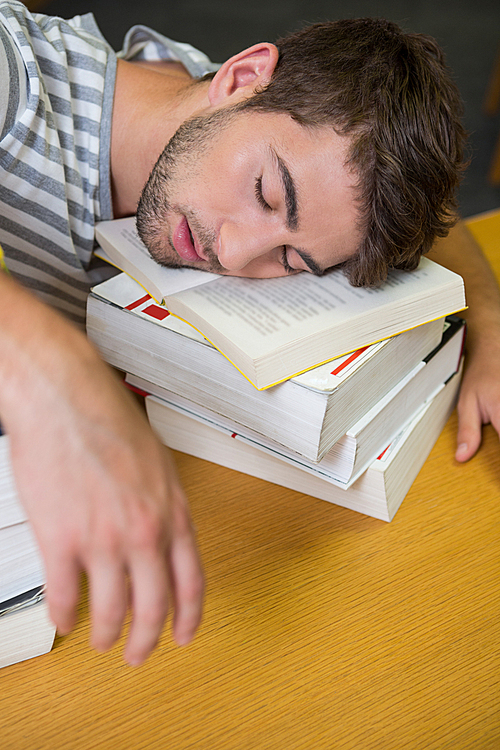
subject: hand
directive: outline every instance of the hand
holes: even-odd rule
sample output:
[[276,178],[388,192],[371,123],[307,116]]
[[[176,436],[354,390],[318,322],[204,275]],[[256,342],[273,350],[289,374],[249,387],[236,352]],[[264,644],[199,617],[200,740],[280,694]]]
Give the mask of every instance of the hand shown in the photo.
[[500,432],[500,289],[493,272],[479,246],[463,222],[459,222],[446,238],[439,240],[429,254],[430,258],[462,275],[465,282],[467,303],[470,307],[465,314],[467,321],[467,359],[457,407],[459,422],[456,457],[457,461],[466,461],[475,454],[481,443],[482,424],[491,423]]
[[17,305],[5,305],[0,339],[3,345],[0,363],[0,412],[10,439],[12,462],[18,491],[37,536],[47,571],[47,597],[51,617],[62,634],[69,632],[75,622],[80,572],[85,570],[89,578],[93,645],[101,651],[110,648],[120,635],[128,605],[132,608],[133,617],[124,657],[132,664],[140,664],[155,647],[170,606],[173,611],[173,634],[178,644],[186,644],[193,636],[202,616],[203,578],[186,498],[179,483],[171,457],[152,432],[146,418],[130,394],[98,356],[82,334],[24,292],[26,306],[33,309],[21,325],[19,315],[8,315]]
[[92,623],[92,644],[100,651],[111,647],[120,634],[130,597],[133,619],[125,654],[130,664],[141,663],[155,646],[167,614],[169,598],[174,612],[174,637],[179,644],[187,643],[193,636],[201,617],[202,575],[186,500],[168,452],[153,436],[145,419],[119,384],[95,377],[92,407],[82,397],[76,405],[59,393],[39,401],[25,429],[11,433],[12,460],[20,496],[35,530],[46,566],[48,603],[51,617],[61,633],[68,633],[74,624],[79,592],[79,575],[83,568],[89,577]]
[[463,377],[457,406],[458,422],[456,460],[462,462],[469,460],[477,451],[481,444],[483,424],[491,423],[500,435],[500,342],[496,345],[492,336],[483,353],[473,350],[467,362]]

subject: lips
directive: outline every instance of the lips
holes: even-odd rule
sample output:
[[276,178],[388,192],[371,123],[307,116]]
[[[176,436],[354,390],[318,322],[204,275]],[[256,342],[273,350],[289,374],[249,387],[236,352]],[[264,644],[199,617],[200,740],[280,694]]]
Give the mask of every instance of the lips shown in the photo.
[[176,228],[172,236],[172,242],[176,251],[181,258],[187,261],[193,262],[205,260],[196,252],[194,241],[186,218],[183,216]]

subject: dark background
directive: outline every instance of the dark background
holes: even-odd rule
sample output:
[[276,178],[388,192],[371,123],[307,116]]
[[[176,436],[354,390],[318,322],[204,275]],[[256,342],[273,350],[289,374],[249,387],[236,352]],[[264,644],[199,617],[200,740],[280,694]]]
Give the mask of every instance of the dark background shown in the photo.
[[274,41],[277,37],[300,27],[304,23],[348,17],[374,16],[385,17],[397,22],[409,31],[426,33],[435,37],[444,49],[465,103],[465,123],[470,135],[471,163],[460,191],[460,208],[464,217],[500,206],[500,187],[490,186],[487,177],[495,143],[500,133],[500,113],[488,118],[483,111],[483,99],[496,56],[500,51],[500,0],[383,0],[377,1],[359,0],[204,0],[79,0],[45,0],[40,11],[65,17],[88,12],[93,12],[103,34],[115,49],[120,49],[123,37],[130,26],[137,23],[145,24],[176,40],[189,42],[207,53],[212,60],[220,62],[238,51],[259,41]]

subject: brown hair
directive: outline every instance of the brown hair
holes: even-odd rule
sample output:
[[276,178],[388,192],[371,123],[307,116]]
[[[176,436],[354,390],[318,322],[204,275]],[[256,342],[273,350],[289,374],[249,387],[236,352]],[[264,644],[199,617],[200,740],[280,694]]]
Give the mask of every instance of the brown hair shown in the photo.
[[276,42],[281,56],[269,85],[243,103],[242,108],[286,113],[305,126],[328,126],[352,138],[348,163],[359,175],[358,196],[364,239],[356,256],[343,265],[351,283],[357,286],[373,285],[382,282],[390,268],[413,270],[418,264],[421,254],[428,251],[436,238],[445,236],[456,221],[456,191],[463,168],[465,132],[461,122],[462,105],[458,90],[445,63],[443,52],[432,38],[419,34],[404,33],[396,24],[385,20],[365,18],[315,24]]

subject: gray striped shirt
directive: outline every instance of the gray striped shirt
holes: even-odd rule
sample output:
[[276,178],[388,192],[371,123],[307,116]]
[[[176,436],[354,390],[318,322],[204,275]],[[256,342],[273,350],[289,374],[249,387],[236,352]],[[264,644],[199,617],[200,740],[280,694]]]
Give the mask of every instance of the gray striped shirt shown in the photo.
[[[92,269],[95,221],[112,218],[110,179],[110,131],[117,56],[101,35],[91,13],[68,20],[31,13],[17,0],[0,0],[0,243],[3,247],[7,266],[15,278],[79,324],[83,324],[86,298],[90,285],[99,279],[99,268]],[[193,76],[197,77],[217,68],[206,56],[188,45],[174,42],[141,25],[128,31],[121,56],[127,59],[172,59],[181,61]]]

